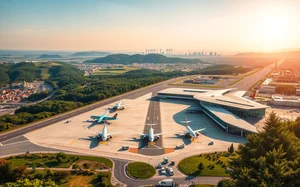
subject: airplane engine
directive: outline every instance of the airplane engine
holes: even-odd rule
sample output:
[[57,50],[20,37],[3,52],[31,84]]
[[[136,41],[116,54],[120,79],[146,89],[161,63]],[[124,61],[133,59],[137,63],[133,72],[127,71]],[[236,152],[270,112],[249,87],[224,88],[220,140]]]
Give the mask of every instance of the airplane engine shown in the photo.
[[112,135],[110,135],[110,139],[114,138],[112,136]]
[[155,139],[158,140],[161,138],[158,136],[157,135]]
[[196,132],[196,136],[199,136],[201,134],[197,133]]

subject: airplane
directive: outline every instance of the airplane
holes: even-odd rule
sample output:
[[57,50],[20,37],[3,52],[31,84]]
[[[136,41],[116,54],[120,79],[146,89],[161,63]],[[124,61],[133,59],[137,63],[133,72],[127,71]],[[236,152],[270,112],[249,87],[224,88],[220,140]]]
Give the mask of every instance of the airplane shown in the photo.
[[116,120],[117,118],[117,114],[118,116],[117,112],[113,117],[108,117],[106,111],[105,112],[103,115],[99,116],[94,116],[94,115],[89,117],[92,119],[97,120],[97,123],[100,123],[104,120]]
[[104,126],[102,130],[102,133],[96,133],[96,136],[97,138],[102,140],[103,141],[107,141],[107,139],[112,139],[112,135],[114,134],[121,133],[119,132],[108,133],[107,126],[109,124],[105,123],[104,122]]
[[147,138],[148,137],[149,142],[153,142],[159,139],[160,139],[160,135],[164,134],[162,133],[160,133],[154,134],[154,130],[152,126],[157,124],[145,124],[150,126],[149,130],[148,128],[148,133],[146,134],[141,134],[143,139]]
[[180,121],[183,123],[185,123],[186,131],[184,131],[184,136],[189,135],[193,138],[197,138],[198,135],[199,137],[199,132],[200,132],[206,129],[206,128],[199,129],[197,130],[193,130],[188,124],[188,123],[192,122],[187,120],[187,119],[187,117],[185,121]]
[[114,110],[121,110],[125,109],[124,105],[120,104],[122,103],[121,99],[120,101],[116,103],[113,107]]

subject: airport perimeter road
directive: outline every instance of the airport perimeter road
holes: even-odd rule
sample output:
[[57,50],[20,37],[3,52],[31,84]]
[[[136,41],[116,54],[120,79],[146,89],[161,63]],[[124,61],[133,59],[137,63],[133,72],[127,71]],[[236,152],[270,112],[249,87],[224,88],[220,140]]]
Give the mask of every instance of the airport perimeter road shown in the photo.
[[[255,73],[248,76],[244,78],[235,84],[229,87],[234,88],[236,88],[240,90],[244,90],[246,91],[252,87],[254,85],[260,80],[262,79],[272,71],[272,69],[274,69],[276,62],[269,65],[256,72]],[[278,66],[284,62],[286,60],[280,59],[282,60],[277,61],[277,64]]]
[[172,79],[165,81],[152,85],[123,94],[115,97],[86,106],[67,113],[52,117],[43,121],[32,124],[6,133],[0,134],[0,142],[19,136],[25,134],[29,132],[58,122],[64,120],[66,120],[72,117],[103,106],[111,103],[116,102],[122,99],[134,99],[141,96],[151,92],[156,92],[160,90],[164,89],[168,87],[168,83],[175,81],[179,79],[183,79],[180,77],[178,78]]

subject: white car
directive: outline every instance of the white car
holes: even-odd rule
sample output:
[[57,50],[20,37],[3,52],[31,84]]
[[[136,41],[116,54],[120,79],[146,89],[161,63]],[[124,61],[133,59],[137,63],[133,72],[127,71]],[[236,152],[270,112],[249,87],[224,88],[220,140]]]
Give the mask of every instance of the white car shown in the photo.
[[168,171],[169,175],[172,176],[174,175],[174,170],[171,168],[169,168]]
[[161,174],[164,175],[166,174],[166,170],[163,166],[160,171]]

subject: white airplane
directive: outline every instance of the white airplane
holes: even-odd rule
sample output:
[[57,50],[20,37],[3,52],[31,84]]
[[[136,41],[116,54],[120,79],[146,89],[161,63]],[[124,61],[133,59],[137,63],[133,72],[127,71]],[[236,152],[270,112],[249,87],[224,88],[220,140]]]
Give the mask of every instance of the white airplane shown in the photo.
[[150,127],[147,134],[140,134],[143,136],[143,140],[144,139],[148,137],[149,142],[153,142],[159,139],[160,139],[160,135],[164,134],[162,133],[160,133],[154,134],[154,130],[152,126],[157,124],[146,124],[150,126]]
[[[121,132],[108,133],[107,126],[106,122],[105,124],[104,122],[104,126],[102,130],[102,133],[96,133],[97,136],[95,136],[103,141],[107,141],[108,138],[111,139],[113,134],[116,134]],[[95,134],[94,132],[93,134]]]
[[125,109],[124,105],[120,104],[122,103],[121,99],[120,101],[116,103],[113,107],[114,110],[121,110]]
[[185,121],[180,121],[183,123],[185,123],[186,131],[184,131],[184,136],[189,135],[193,138],[197,138],[198,135],[199,137],[199,132],[200,132],[206,129],[206,128],[199,129],[197,130],[193,130],[188,124],[188,123],[192,122],[187,120],[187,119],[187,117]]

